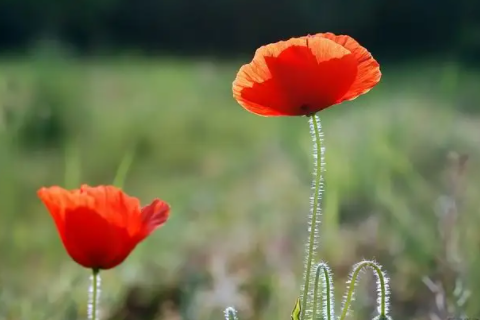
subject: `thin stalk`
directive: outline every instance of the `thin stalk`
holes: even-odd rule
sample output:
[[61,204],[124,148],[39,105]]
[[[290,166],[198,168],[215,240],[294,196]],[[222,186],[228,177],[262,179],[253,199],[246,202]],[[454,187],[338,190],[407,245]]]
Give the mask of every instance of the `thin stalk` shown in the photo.
[[101,280],[99,274],[99,269],[92,269],[91,282],[91,284],[89,290],[88,313],[88,320],[98,320],[98,304],[100,293]]
[[320,121],[315,114],[310,117],[310,123],[314,148],[313,154],[315,165],[313,189],[313,196],[309,219],[309,236],[307,244],[307,249],[304,279],[304,284],[302,294],[302,298],[301,319],[306,320],[305,317],[309,297],[312,293],[310,291],[310,282],[313,282],[314,275],[312,275],[312,265],[314,261],[315,251],[318,240],[318,230],[320,211],[319,205],[321,194],[321,184],[324,161],[323,157],[324,151],[321,144],[322,140]]
[[[313,300],[313,304],[312,319],[315,320],[323,319],[326,320],[334,320],[335,317],[334,310],[333,284],[331,271],[327,264],[322,262],[317,265],[316,270],[314,287]],[[320,277],[323,281],[322,300],[322,304],[321,313],[317,314],[319,296],[320,288]]]

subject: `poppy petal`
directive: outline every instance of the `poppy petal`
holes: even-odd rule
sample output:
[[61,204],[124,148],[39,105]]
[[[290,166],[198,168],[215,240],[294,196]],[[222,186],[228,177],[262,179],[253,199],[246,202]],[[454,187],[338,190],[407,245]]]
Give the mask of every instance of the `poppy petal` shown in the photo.
[[158,199],[154,199],[152,203],[142,208],[141,212],[143,221],[146,228],[147,235],[166,222],[169,216],[170,208],[168,204]]
[[278,57],[282,51],[295,45],[303,46],[306,42],[299,40],[289,40],[263,46],[256,51],[252,62],[241,67],[233,84],[233,95],[242,106],[249,111],[261,115],[281,115],[289,111],[289,107],[291,103],[290,99],[286,91],[281,88],[279,83],[275,81],[264,57]]
[[[139,220],[135,216],[141,207],[138,199],[127,195],[120,189],[113,186],[103,186],[91,187],[87,185],[82,185],[80,191],[87,196],[92,199],[92,205],[96,208],[97,212],[103,215],[108,219],[110,223],[113,223],[119,226],[129,226],[129,230],[133,228],[133,233],[139,227],[138,223],[133,223]],[[132,220],[131,215],[135,215]]]
[[357,76],[350,88],[343,98],[342,101],[352,100],[361,95],[366,93],[371,90],[374,86],[378,84],[381,78],[381,73],[379,64],[373,57],[370,52],[351,37],[346,35],[336,35],[332,33],[324,33],[322,34],[318,34],[318,36],[334,41],[349,50],[354,56],[357,62],[358,68]]
[[307,96],[309,92],[314,97],[310,102],[310,107],[312,112],[318,112],[334,104],[340,103],[343,99],[344,95],[349,91],[357,76],[358,69],[355,57],[350,50],[328,39],[316,36],[307,36],[308,47],[316,57],[318,65],[312,78],[308,80],[307,84],[312,84],[312,88],[303,95]]
[[64,221],[65,209],[74,205],[75,201],[71,198],[70,193],[66,190],[62,188],[54,186],[55,187],[46,188],[44,187],[37,191],[38,196],[47,208],[50,214],[53,219],[59,233],[61,239],[64,240]]
[[88,208],[78,208],[68,212],[65,218],[65,231],[66,249],[69,254],[76,262],[85,267],[90,268],[109,269],[114,267],[126,258],[133,248],[131,244],[130,237],[126,229],[116,226],[93,210]]

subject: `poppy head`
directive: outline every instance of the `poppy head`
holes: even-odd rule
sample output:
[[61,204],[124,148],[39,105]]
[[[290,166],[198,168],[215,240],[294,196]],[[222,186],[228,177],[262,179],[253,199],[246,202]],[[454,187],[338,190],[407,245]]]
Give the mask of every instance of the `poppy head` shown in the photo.
[[138,199],[127,195],[119,189],[112,186],[103,186],[91,187],[83,184],[81,188],[69,191],[57,186],[46,188],[41,188],[37,193],[40,198],[50,213],[55,223],[64,246],[73,260],[84,267],[94,269],[110,269],[122,263],[136,246],[140,242],[158,227],[165,223],[168,218],[170,209],[169,204],[156,199],[149,205],[142,208]]
[[252,62],[241,67],[233,83],[233,96],[244,108],[253,113],[263,116],[308,116],[336,104],[353,99],[367,92],[380,81],[381,75],[378,63],[367,50],[351,37],[344,35],[335,35],[331,33],[321,33],[314,35],[310,35],[279,42],[260,47],[256,52]]

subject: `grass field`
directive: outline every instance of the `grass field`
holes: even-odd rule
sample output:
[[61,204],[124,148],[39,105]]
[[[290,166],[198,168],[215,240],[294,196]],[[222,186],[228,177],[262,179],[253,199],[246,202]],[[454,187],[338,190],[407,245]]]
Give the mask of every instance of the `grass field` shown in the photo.
[[[0,62],[0,205],[0,319],[19,320],[85,319],[89,271],[74,264],[63,250],[52,220],[36,196],[38,187],[55,184],[70,187],[112,183],[120,166],[127,192],[147,202],[157,196],[172,204],[171,220],[137,248],[123,265],[103,274],[102,311],[105,319],[176,319],[179,314],[185,319],[221,319],[224,306],[236,305],[242,319],[288,319],[300,287],[312,168],[310,139],[307,118],[261,118],[244,111],[232,98],[231,83],[241,62],[163,59],[157,60],[127,59],[78,61],[66,59],[33,58],[26,60],[5,59]],[[412,66],[384,66],[382,83],[365,96],[320,113],[325,134],[327,173],[321,241],[321,257],[332,265],[339,302],[344,292],[346,279],[352,264],[364,258],[378,260],[391,277],[393,319],[429,319],[429,313],[441,314],[435,303],[435,296],[422,280],[426,276],[444,283],[447,301],[453,301],[454,281],[462,278],[473,297],[480,295],[479,217],[480,197],[480,113],[478,108],[480,76],[453,65],[419,62]],[[353,319],[371,319],[374,311],[370,278],[366,277],[359,289]],[[462,308],[469,317],[480,317],[480,308],[472,297]],[[464,175],[455,171],[464,154],[469,155]]]

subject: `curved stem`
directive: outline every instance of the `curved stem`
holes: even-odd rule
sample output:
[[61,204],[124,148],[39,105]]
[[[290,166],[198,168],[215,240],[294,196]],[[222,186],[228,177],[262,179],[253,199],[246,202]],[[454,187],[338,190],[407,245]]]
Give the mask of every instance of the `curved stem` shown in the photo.
[[92,269],[91,284],[89,290],[88,314],[88,319],[91,320],[98,320],[98,304],[100,292],[100,282],[99,269]]
[[314,258],[314,252],[318,239],[318,228],[320,211],[319,209],[320,191],[323,161],[323,150],[321,144],[321,129],[320,122],[316,115],[312,115],[310,118],[312,130],[312,137],[314,144],[314,155],[315,167],[314,176],[315,174],[313,190],[314,190],[309,222],[309,236],[307,244],[306,266],[305,267],[304,282],[302,300],[301,320],[306,320],[305,317],[310,291],[310,283],[312,279],[312,265]]
[[[319,319],[332,320],[335,318],[333,304],[333,283],[332,278],[331,271],[327,264],[323,263],[318,263],[316,270],[315,281],[313,299],[313,320]],[[317,306],[318,302],[319,280],[323,270],[323,277],[322,277],[325,288],[322,293],[323,297],[323,313],[321,317],[317,317]]]
[[376,262],[372,261],[363,261],[353,266],[353,271],[350,278],[350,285],[344,303],[342,313],[339,320],[344,320],[348,313],[353,296],[355,288],[359,275],[360,271],[365,268],[369,268],[373,269],[377,278],[377,287],[378,297],[377,301],[379,305],[378,310],[380,314],[380,318],[386,318],[388,311],[388,298],[389,292],[388,283],[388,279],[384,273],[381,268]]

